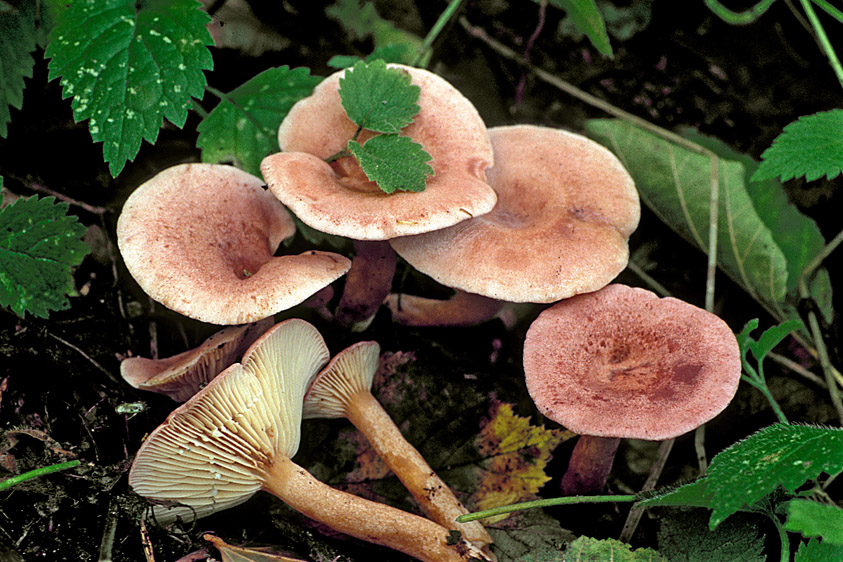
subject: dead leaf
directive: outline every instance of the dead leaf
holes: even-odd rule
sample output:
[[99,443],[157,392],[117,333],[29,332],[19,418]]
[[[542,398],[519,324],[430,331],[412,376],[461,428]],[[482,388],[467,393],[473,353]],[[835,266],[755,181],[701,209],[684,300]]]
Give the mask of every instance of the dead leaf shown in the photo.
[[[469,502],[472,509],[479,510],[535,499],[538,491],[550,479],[544,471],[553,451],[559,443],[576,435],[568,430],[549,430],[541,426],[532,426],[528,418],[515,415],[510,404],[502,402],[494,402],[489,413],[489,417],[477,438],[476,446],[484,459],[477,470],[479,483]],[[489,525],[510,516],[506,514],[483,520],[484,524]]]
[[307,562],[302,559],[289,557],[285,555],[281,554],[279,550],[273,547],[267,547],[247,548],[230,545],[220,538],[210,534],[206,534],[202,537],[213,544],[220,552],[222,562]]

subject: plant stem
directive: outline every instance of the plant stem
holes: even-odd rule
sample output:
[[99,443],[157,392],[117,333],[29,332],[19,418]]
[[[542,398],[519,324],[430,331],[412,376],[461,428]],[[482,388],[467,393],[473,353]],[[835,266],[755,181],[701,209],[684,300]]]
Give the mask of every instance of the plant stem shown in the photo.
[[449,21],[460,7],[461,0],[452,0],[439,17],[425,38],[414,59],[411,66],[417,66],[424,57],[426,53],[442,31]]
[[819,42],[828,59],[831,66],[839,82],[843,87],[843,66],[837,56],[835,51],[828,38],[823,27],[811,5],[811,0],[799,0],[813,28]]
[[528,509],[544,507],[590,503],[633,502],[640,500],[639,495],[632,494],[628,495],[608,495],[586,496],[569,496],[536,500],[507,505],[462,515],[457,518],[457,522],[467,522]]
[[781,562],[789,562],[790,558],[790,550],[789,539],[787,533],[778,517],[776,517],[774,513],[769,513],[770,518],[772,519],[779,535],[781,547]]
[[734,25],[746,25],[754,22],[769,9],[775,0],[762,0],[757,4],[748,10],[741,12],[736,12],[729,9],[720,4],[718,0],[705,0],[705,4],[714,14],[727,23]]
[[843,12],[831,5],[825,0],[813,0],[813,3],[823,10],[832,17],[839,21],[839,22],[843,23]]
[[829,242],[825,245],[804,269],[801,275],[805,278],[810,277],[815,270],[820,267],[821,263],[843,242],[843,229]]
[[26,480],[33,479],[45,475],[75,467],[82,463],[78,460],[73,460],[35,469],[7,479],[0,482],[0,491],[7,489]]

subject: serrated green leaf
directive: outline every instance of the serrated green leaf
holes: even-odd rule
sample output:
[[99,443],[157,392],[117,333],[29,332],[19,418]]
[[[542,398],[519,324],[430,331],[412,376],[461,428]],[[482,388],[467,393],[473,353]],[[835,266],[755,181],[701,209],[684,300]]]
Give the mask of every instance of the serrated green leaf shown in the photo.
[[[710,158],[669,142],[624,121],[607,119],[588,121],[586,128],[590,135],[615,152],[632,175],[643,201],[670,227],[704,252],[708,250],[708,230],[710,199]],[[788,285],[787,261],[769,229],[760,218],[746,190],[744,167],[740,162],[720,159],[719,175],[718,266],[758,300],[775,304],[784,301]]]
[[803,176],[809,181],[815,180],[825,175],[829,179],[836,177],[843,169],[843,109],[834,109],[829,111],[803,116],[785,127],[783,133],[774,140],[772,146],[762,153],[762,163],[752,177],[753,182],[778,177],[783,181]]
[[630,545],[614,539],[597,539],[586,537],[579,537],[567,546],[564,555],[564,562],[652,562],[667,561],[657,551],[646,548],[633,549]]
[[31,197],[19,200],[0,210],[0,306],[9,307],[21,317],[27,312],[39,317],[46,318],[51,310],[65,310],[69,305],[67,294],[75,290],[70,268],[80,263],[89,250],[88,246],[80,240],[85,230],[76,217],[66,215],[68,203],[56,203],[53,197],[42,198]]
[[843,509],[833,505],[829,505],[803,499],[793,499],[786,503],[787,519],[783,527],[789,531],[799,532],[806,537],[820,537],[824,542],[843,546]]
[[386,68],[386,63],[380,59],[369,63],[359,62],[346,72],[339,82],[339,92],[343,106],[351,120],[361,128],[383,133],[397,133],[411,123],[420,109],[417,103],[420,93],[420,88],[412,84],[409,74],[399,68]]
[[794,562],[841,562],[843,559],[843,546],[819,541],[814,538],[806,544],[801,544],[794,558]]
[[613,54],[604,19],[594,0],[551,0],[551,4],[556,7],[565,10],[569,19],[580,32],[588,37],[592,44],[605,56],[613,59]]
[[8,131],[7,126],[11,119],[10,107],[21,109],[23,101],[24,79],[32,77],[34,62],[32,54],[36,47],[36,34],[34,8],[34,2],[24,1],[17,10],[0,13],[0,137],[6,137]]
[[195,0],[102,0],[95,2],[76,2],[59,14],[45,55],[50,58],[50,80],[62,76],[63,97],[73,96],[72,107],[75,121],[89,120],[89,130],[95,142],[103,142],[103,154],[112,175],[116,176],[138,153],[142,139],[154,144],[165,117],[179,128],[184,125],[192,97],[201,98],[206,81],[202,71],[213,68],[209,46],[213,41],[205,26],[210,19]]
[[640,501],[638,505],[645,507],[657,507],[676,506],[699,507],[710,508],[712,504],[713,494],[709,489],[707,479],[703,477],[697,480],[670,490],[662,490],[655,492],[653,496]]
[[798,425],[774,424],[733,445],[714,457],[706,475],[708,490],[712,495],[711,503],[713,510],[709,525],[712,529],[734,512],[772,492],[780,485],[791,492],[809,480],[815,478],[821,473],[835,474],[843,470],[843,429],[832,429]]
[[767,559],[763,553],[765,542],[765,538],[756,526],[747,521],[727,521],[713,531],[709,530],[706,521],[706,514],[702,512],[684,510],[679,513],[661,519],[661,526],[658,533],[658,552],[671,562],[762,562]]
[[420,144],[416,143],[409,138],[395,134],[385,134],[371,138],[363,146],[355,141],[349,141],[347,148],[357,159],[369,179],[375,182],[385,193],[392,193],[396,190],[418,192],[424,190],[427,176],[434,173],[432,167],[427,164],[431,157]]
[[260,162],[266,156],[279,150],[277,135],[278,127],[295,102],[310,95],[314,87],[321,81],[321,77],[311,76],[307,68],[290,69],[288,65],[264,71],[228,93],[198,126],[199,135],[196,144],[202,151],[202,161],[211,163],[228,162],[254,175],[260,175]]

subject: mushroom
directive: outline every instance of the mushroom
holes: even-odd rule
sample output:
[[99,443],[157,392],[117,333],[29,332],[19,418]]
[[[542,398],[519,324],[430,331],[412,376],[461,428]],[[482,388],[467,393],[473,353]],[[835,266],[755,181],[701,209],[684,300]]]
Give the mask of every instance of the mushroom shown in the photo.
[[297,305],[347,272],[351,262],[342,255],[312,250],[299,255],[272,256],[281,241],[294,233],[295,227],[289,214],[277,200],[264,190],[260,179],[230,166],[207,164],[182,164],[164,170],[137,188],[127,200],[117,223],[118,244],[129,272],[149,296],[173,310],[204,322],[233,325],[256,321]]
[[[492,150],[484,123],[472,104],[444,79],[426,70],[400,65],[388,65],[407,72],[421,91],[418,103],[420,110],[415,120],[401,132],[419,142],[432,157],[433,174],[422,193],[398,192],[387,194],[369,180],[353,157],[342,158],[329,164],[325,160],[343,150],[358,128],[346,115],[339,96],[339,82],[345,71],[332,74],[316,87],[311,96],[295,104],[279,128],[279,144],[283,152],[268,156],[260,166],[270,190],[302,221],[320,231],[361,241],[377,241],[444,228],[490,211],[496,202],[495,193],[486,182],[484,172],[492,163]],[[347,286],[339,307],[338,320],[345,324],[352,324],[375,313],[389,291],[389,284],[380,279],[376,290],[366,291],[352,283]],[[371,285],[369,272],[384,265],[380,256],[373,261],[370,257],[393,251],[381,242],[378,250],[363,250],[368,243],[356,244],[355,268],[363,271],[358,277]],[[374,135],[371,131],[362,131],[361,143]],[[368,293],[368,297],[356,296],[357,292]]]
[[[625,268],[628,260],[628,238],[637,226],[640,215],[639,198],[632,179],[617,158],[605,148],[585,137],[561,130],[529,125],[490,128],[495,164],[487,172],[488,181],[499,199],[491,212],[445,229],[390,240],[393,249],[412,266],[445,286],[461,291],[507,302],[549,303],[604,287]],[[464,324],[459,308],[466,302],[459,299],[450,304],[438,303],[436,312],[424,313],[438,324]],[[397,297],[390,297],[388,304],[396,318],[407,318],[410,314],[400,310]],[[491,318],[497,310],[480,302]],[[414,303],[418,310],[424,304]]]
[[152,432],[138,451],[129,474],[129,484],[139,494],[166,505],[155,505],[153,512],[160,522],[174,521],[177,517],[192,519],[240,504],[262,489],[277,496],[296,510],[341,532],[398,550],[424,561],[435,562],[465,561],[478,554],[474,547],[462,540],[449,545],[447,529],[433,522],[392,507],[339,491],[319,481],[291,460],[299,447],[302,400],[310,381],[328,359],[328,350],[322,338],[313,326],[303,320],[291,319],[276,325],[259,338],[245,354],[242,363],[233,364],[193,397],[173,412],[164,423]]
[[448,486],[433,470],[418,451],[405,439],[392,419],[370,391],[378,365],[380,346],[374,340],[356,343],[337,354],[316,377],[305,394],[302,418],[347,418],[366,438],[376,452],[415,498],[424,512],[434,521],[450,529],[459,531],[464,538],[476,546],[487,551],[492,539],[480,522],[457,523],[455,518],[468,512]]
[[231,364],[263,333],[273,324],[272,318],[267,318],[256,323],[227,327],[209,337],[198,347],[167,358],[151,359],[140,357],[129,357],[120,362],[120,370],[122,378],[135,388],[164,394],[177,401],[184,402],[196,393],[212,379]]
[[661,298],[647,290],[613,284],[593,293],[580,295],[560,302],[543,311],[529,328],[525,339],[523,361],[528,391],[541,413],[580,435],[561,484],[563,493],[570,495],[599,492],[605,484],[620,438],[663,440],[679,436],[712,419],[728,405],[737,390],[741,372],[740,352],[736,339],[728,325],[716,315],[675,298]]

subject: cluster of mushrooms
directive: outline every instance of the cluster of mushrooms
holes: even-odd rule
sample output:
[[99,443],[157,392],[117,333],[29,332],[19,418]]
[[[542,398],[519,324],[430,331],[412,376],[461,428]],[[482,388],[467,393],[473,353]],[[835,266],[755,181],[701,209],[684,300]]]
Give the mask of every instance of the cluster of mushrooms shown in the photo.
[[[640,220],[639,199],[631,177],[611,152],[581,135],[525,124],[487,129],[473,105],[448,83],[429,71],[391,64],[407,73],[421,89],[416,120],[403,131],[431,154],[434,173],[423,192],[386,194],[370,181],[353,158],[325,161],[343,149],[356,130],[341,105],[338,90],[343,71],[330,76],[293,107],[279,129],[280,152],[262,161],[262,179],[226,165],[186,164],[166,169],[139,187],[128,199],[118,222],[118,244],[130,273],[151,297],[171,309],[204,322],[228,326],[196,349],[165,359],[127,358],[120,371],[129,384],[186,402],[146,439],[131,468],[130,486],[155,503],[153,513],[159,522],[196,518],[243,502],[261,488],[304,514],[349,535],[390,547],[424,561],[494,560],[490,537],[480,523],[456,523],[465,508],[401,433],[369,391],[380,355],[377,342],[360,341],[330,359],[324,340],[311,324],[296,318],[273,325],[272,315],[300,304],[325,306],[332,298],[331,283],[346,275],[332,321],[360,331],[383,304],[390,308],[394,322],[411,325],[471,325],[494,317],[506,303],[555,303],[542,311],[527,331],[523,358],[527,389],[542,413],[581,435],[562,483],[565,494],[595,493],[603,488],[620,438],[660,440],[676,437],[710,420],[726,407],[737,389],[741,370],[739,349],[731,329],[715,315],[681,301],[611,282],[628,264],[628,239]],[[290,460],[298,450],[301,420],[310,417],[348,417],[409,490],[429,519],[341,492],[323,484]],[[314,250],[297,255],[275,255],[280,243],[296,231],[289,210],[313,229],[354,240],[354,257]],[[397,255],[423,274],[456,291],[447,301],[390,293]]]

